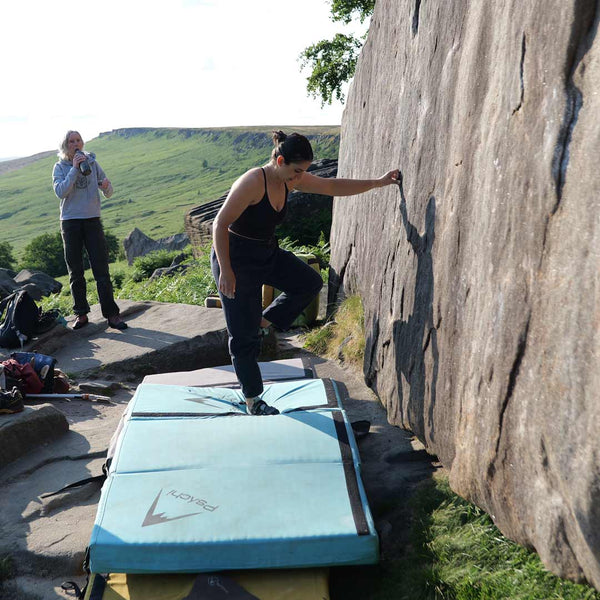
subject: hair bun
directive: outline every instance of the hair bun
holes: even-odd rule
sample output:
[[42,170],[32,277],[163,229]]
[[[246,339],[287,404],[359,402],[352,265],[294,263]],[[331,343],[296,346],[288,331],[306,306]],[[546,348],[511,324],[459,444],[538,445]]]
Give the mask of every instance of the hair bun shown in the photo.
[[287,136],[284,132],[280,130],[276,131],[274,130],[272,133],[272,137],[273,141],[276,145],[285,141],[287,137]]

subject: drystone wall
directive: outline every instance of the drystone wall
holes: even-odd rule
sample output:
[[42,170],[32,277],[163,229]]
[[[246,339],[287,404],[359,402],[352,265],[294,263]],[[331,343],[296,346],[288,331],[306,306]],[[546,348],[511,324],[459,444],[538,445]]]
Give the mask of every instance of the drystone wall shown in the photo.
[[330,301],[357,292],[364,301],[367,342],[364,370],[367,381],[383,400],[391,422],[414,431],[449,470],[453,490],[486,509],[506,536],[537,550],[547,567],[564,577],[585,579],[600,589],[600,106],[600,41],[597,37],[600,3],[588,0],[529,2],[378,0],[343,117],[338,177],[375,177],[396,166],[403,170],[403,185],[377,189],[361,196],[334,200]]

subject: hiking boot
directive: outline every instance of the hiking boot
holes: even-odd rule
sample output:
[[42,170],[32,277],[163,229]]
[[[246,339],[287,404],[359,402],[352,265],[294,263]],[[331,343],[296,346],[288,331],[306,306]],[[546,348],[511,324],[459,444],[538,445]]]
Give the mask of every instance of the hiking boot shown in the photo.
[[121,319],[119,315],[117,315],[112,317],[108,318],[108,326],[119,330],[124,330],[128,328],[128,325]]
[[11,391],[0,391],[0,413],[7,414],[11,414],[23,411],[24,407],[22,393],[14,386]]
[[83,315],[78,315],[76,320],[72,328],[73,330],[77,330],[87,325],[88,325],[89,321],[87,315],[85,314],[81,314]]

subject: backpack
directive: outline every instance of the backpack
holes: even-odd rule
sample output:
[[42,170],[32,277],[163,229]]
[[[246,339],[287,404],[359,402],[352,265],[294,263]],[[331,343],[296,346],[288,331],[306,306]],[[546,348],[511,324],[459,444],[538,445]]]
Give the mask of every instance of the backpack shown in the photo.
[[29,293],[25,290],[19,290],[3,299],[0,303],[0,316],[4,315],[4,319],[0,325],[0,347],[11,348],[22,347],[33,335],[41,333],[50,329],[55,325],[59,314],[58,310],[51,310],[46,313],[42,313]]
[[26,290],[20,290],[6,297],[0,304],[0,314],[4,314],[4,319],[0,326],[0,346],[7,348],[23,347],[23,345],[33,334],[39,321],[39,309],[30,295]]
[[21,365],[30,364],[44,386],[40,393],[52,394],[54,391],[55,367],[57,360],[53,357],[33,352],[12,352],[9,357],[15,360]]
[[[6,383],[6,390],[16,387],[25,397],[28,394],[40,394],[45,386],[30,363],[21,364],[13,358],[1,362]],[[8,387],[10,384],[11,388]]]

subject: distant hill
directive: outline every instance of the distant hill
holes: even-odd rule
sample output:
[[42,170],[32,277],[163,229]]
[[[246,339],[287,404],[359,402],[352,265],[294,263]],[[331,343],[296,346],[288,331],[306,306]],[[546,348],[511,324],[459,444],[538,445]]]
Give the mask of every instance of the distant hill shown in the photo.
[[[96,153],[98,161],[114,184],[115,192],[110,200],[103,199],[103,219],[105,226],[122,240],[135,226],[155,239],[184,231],[184,213],[191,207],[216,198],[225,192],[237,177],[247,169],[267,162],[272,148],[270,133],[273,128],[264,126],[202,129],[134,128],[113,130],[86,143],[85,149]],[[10,241],[17,255],[34,236],[59,230],[59,201],[53,193],[51,177],[53,166],[57,159],[55,151],[39,153],[31,157],[0,163],[0,241]],[[340,127],[279,127],[287,132],[298,131],[311,139],[316,158],[337,158]]]
[[57,152],[56,150],[50,150],[52,151],[41,152],[31,156],[0,161],[0,175],[16,170],[20,169],[32,163],[49,156],[56,156]]

